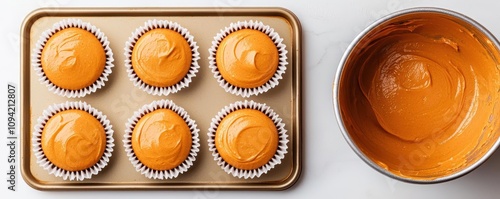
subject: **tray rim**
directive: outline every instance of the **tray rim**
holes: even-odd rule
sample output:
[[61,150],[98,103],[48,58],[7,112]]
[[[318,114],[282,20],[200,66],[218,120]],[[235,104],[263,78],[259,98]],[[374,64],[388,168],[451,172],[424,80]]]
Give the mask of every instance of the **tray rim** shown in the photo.
[[[216,190],[285,190],[293,186],[299,179],[302,173],[302,144],[303,140],[302,131],[302,43],[302,30],[301,25],[296,15],[288,9],[280,7],[142,7],[138,8],[126,7],[115,8],[111,7],[52,8],[48,7],[35,9],[24,18],[20,31],[21,40],[20,53],[20,85],[21,89],[20,96],[20,167],[22,178],[32,188],[43,191],[68,190],[183,190],[203,189]],[[33,24],[39,19],[45,17],[63,17],[68,16],[73,17],[78,16],[82,17],[101,16],[132,16],[137,16],[235,16],[271,16],[282,17],[290,24],[292,31],[292,44],[294,51],[290,52],[293,56],[292,90],[293,95],[292,110],[293,119],[292,125],[294,140],[289,144],[295,155],[291,156],[293,164],[291,174],[280,182],[267,184],[261,183],[239,183],[229,184],[207,183],[171,183],[167,184],[157,183],[150,184],[140,183],[119,184],[113,183],[81,183],[69,185],[61,184],[48,185],[36,179],[32,174],[30,168],[31,160],[30,139],[31,131],[30,80],[29,75],[31,71],[30,54],[30,31]],[[29,158],[25,162],[24,158]]]

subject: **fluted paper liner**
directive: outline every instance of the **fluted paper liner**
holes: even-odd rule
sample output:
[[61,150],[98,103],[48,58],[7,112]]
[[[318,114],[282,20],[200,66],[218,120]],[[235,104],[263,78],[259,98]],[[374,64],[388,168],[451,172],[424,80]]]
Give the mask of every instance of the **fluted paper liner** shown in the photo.
[[[124,145],[125,151],[130,161],[137,171],[151,179],[172,179],[185,172],[191,167],[196,159],[197,154],[199,151],[199,130],[196,124],[182,107],[178,106],[169,100],[158,100],[144,106],[137,111],[134,112],[133,116],[129,118],[127,123],[123,141]],[[132,133],[138,121],[145,115],[159,109],[170,109],[182,117],[190,129],[192,137],[192,144],[190,152],[187,158],[178,166],[169,170],[156,170],[148,168],[146,165],[142,164],[135,154],[132,147]]]
[[[113,151],[114,143],[112,126],[106,116],[96,109],[92,107],[85,102],[77,101],[79,102],[68,102],[60,104],[55,104],[48,107],[38,119],[33,131],[32,141],[33,151],[39,165],[49,172],[57,177],[61,177],[65,180],[75,181],[81,181],[86,179],[90,179],[93,175],[97,175],[108,163]],[[43,129],[49,119],[56,114],[66,110],[82,110],[88,112],[93,116],[103,125],[106,136],[106,148],[100,160],[94,165],[84,170],[76,171],[68,171],[58,167],[49,161],[43,151],[41,141]]]
[[[175,22],[164,20],[159,20],[153,19],[145,22],[144,26],[139,27],[133,32],[131,37],[126,41],[124,50],[125,50],[124,54],[126,58],[125,61],[125,65],[128,75],[129,79],[133,82],[134,86],[136,86],[145,91],[149,94],[161,96],[166,96],[172,93],[176,93],[182,89],[188,87],[192,80],[196,75],[200,67],[198,63],[200,57],[197,44],[194,40],[194,38],[187,29]],[[134,46],[139,39],[144,34],[149,31],[157,28],[161,28],[168,29],[175,31],[182,35],[186,40],[191,48],[192,58],[190,68],[188,72],[182,80],[175,84],[170,86],[164,87],[158,87],[150,85],[141,80],[134,71],[132,64],[132,53]]]
[[[58,95],[70,98],[80,98],[92,93],[104,86],[106,81],[108,81],[108,77],[112,72],[114,58],[113,57],[113,52],[109,46],[109,42],[106,36],[95,26],[87,22],[84,22],[79,19],[68,18],[70,19],[65,19],[54,24],[52,28],[47,30],[42,33],[33,50],[33,53],[31,57],[31,63],[36,73],[39,77],[39,81],[43,84],[45,84],[49,90]],[[89,86],[78,90],[72,90],[61,88],[50,81],[43,71],[41,63],[41,57],[42,51],[49,39],[56,33],[66,28],[79,28],[88,31],[96,36],[96,37],[101,43],[106,55],[106,63],[103,72],[95,82]]]
[[[236,177],[246,179],[259,177],[272,169],[281,162],[287,152],[288,147],[287,144],[289,142],[287,132],[281,118],[271,108],[265,104],[244,100],[246,101],[239,101],[229,105],[220,110],[217,115],[213,118],[208,131],[208,145],[214,159],[221,168],[226,172]],[[242,109],[250,109],[259,110],[270,118],[276,126],[278,133],[278,147],[274,156],[264,165],[256,169],[249,170],[239,169],[232,166],[223,159],[218,152],[215,143],[215,137],[217,129],[222,119],[232,112],[236,111]]]
[[[231,24],[215,36],[213,42],[212,40],[212,45],[209,49],[209,67],[222,88],[227,92],[244,97],[256,96],[265,92],[275,87],[279,84],[279,80],[282,79],[287,67],[287,54],[286,45],[282,43],[283,39],[279,35],[274,29],[267,25],[265,25],[259,21],[251,21],[239,21]],[[225,37],[232,33],[243,29],[251,29],[260,31],[269,36],[278,49],[279,56],[279,60],[277,70],[271,78],[271,79],[261,86],[253,88],[243,88],[235,86],[226,81],[221,75],[217,66],[216,57],[216,53],[219,45]]]

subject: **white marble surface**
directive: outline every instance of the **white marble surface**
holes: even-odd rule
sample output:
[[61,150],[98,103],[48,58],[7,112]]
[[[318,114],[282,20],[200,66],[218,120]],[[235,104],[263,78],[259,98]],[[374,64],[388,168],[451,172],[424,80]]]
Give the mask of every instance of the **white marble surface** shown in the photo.
[[[201,190],[179,191],[128,191],[44,192],[35,190],[25,184],[22,180],[18,181],[18,192],[8,191],[6,181],[0,182],[1,198],[10,198],[24,196],[28,198],[86,198],[93,197],[100,198],[119,199],[143,197],[152,198],[257,198],[420,198],[500,198],[500,152],[495,154],[479,168],[464,177],[446,183],[430,185],[415,185],[392,180],[377,172],[361,161],[349,147],[340,132],[333,112],[331,94],[333,77],[340,59],[347,46],[356,35],[370,23],[388,13],[405,8],[425,6],[440,7],[455,10],[471,17],[489,29],[495,36],[500,38],[500,1],[427,1],[369,0],[339,1],[315,0],[299,1],[281,0],[277,1],[261,0],[250,1],[236,0],[216,0],[152,1],[90,0],[86,1],[66,0],[36,0],[32,1],[2,1],[0,16],[0,49],[1,61],[0,83],[2,100],[0,100],[1,126],[6,130],[6,104],[5,95],[7,82],[19,82],[19,33],[21,22],[30,11],[40,7],[138,7],[142,6],[163,7],[195,6],[193,7],[242,6],[274,6],[285,7],[297,15],[303,26],[303,80],[304,118],[303,122],[304,150],[303,172],[299,181],[291,188],[285,191],[274,192],[264,191],[211,191]],[[0,137],[0,166],[0,174],[7,171],[7,157],[6,138],[3,133]]]

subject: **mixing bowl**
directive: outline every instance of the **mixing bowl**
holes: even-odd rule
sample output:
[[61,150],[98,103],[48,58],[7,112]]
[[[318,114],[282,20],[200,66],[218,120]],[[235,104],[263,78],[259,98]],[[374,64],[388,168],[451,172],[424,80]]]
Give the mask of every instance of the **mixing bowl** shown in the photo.
[[395,179],[413,183],[436,183],[458,178],[478,167],[492,154],[499,145],[500,87],[500,44],[488,30],[472,19],[459,13],[439,8],[413,8],[395,12],[376,21],[359,34],[350,45],[341,59],[333,85],[333,101],[337,120],[344,137],[355,153],[376,170]]

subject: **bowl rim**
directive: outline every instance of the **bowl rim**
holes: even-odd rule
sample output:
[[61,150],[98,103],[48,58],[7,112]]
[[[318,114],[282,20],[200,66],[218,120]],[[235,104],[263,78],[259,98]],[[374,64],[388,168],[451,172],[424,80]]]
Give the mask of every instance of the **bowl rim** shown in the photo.
[[365,36],[380,25],[395,18],[405,15],[419,13],[433,13],[440,14],[461,20],[461,21],[472,26],[482,33],[491,41],[496,48],[500,50],[500,44],[493,34],[478,22],[467,16],[456,11],[437,7],[417,7],[413,8],[408,8],[393,12],[380,18],[373,22],[356,36],[346,49],[338,65],[334,79],[333,86],[333,103],[336,120],[343,136],[345,140],[358,157],[359,157],[368,165],[380,173],[397,180],[404,182],[418,184],[432,184],[445,182],[453,180],[463,176],[469,173],[477,168],[481,165],[496,151],[500,144],[500,137],[483,156],[474,163],[463,169],[453,174],[429,180],[407,178],[393,174],[393,173],[381,167],[368,158],[357,146],[352,139],[345,126],[340,112],[339,97],[339,86],[344,67],[354,48]]

